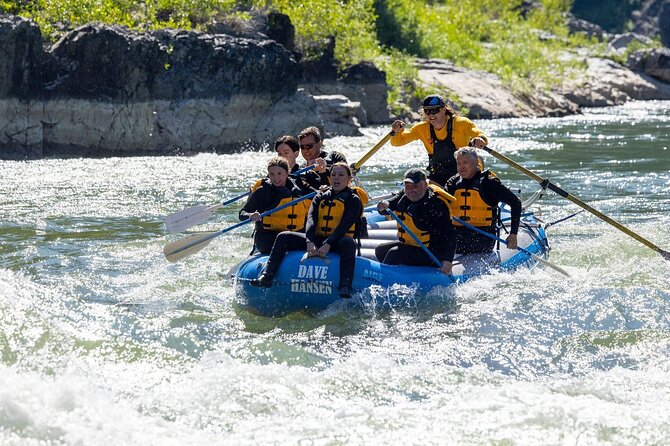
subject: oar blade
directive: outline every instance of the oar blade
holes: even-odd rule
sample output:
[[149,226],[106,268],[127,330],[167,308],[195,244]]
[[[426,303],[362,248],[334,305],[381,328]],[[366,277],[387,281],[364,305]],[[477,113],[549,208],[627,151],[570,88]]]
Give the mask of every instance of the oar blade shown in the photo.
[[176,233],[183,232],[195,226],[206,222],[213,212],[219,208],[220,206],[199,205],[171,214],[165,218],[165,226],[169,233]]
[[165,245],[163,251],[165,256],[168,261],[173,263],[198,252],[204,248],[213,240],[215,232],[202,232],[204,233],[193,234]]

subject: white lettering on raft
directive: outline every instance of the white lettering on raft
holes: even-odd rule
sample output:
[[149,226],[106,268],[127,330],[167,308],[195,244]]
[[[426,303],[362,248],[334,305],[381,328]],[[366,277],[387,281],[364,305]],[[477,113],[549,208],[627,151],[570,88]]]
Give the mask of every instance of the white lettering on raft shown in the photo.
[[305,279],[318,279],[323,280],[327,279],[328,270],[328,266],[318,266],[312,265],[308,266],[304,265],[299,265],[298,278]]
[[296,279],[291,279],[291,292],[300,293],[325,294],[332,294],[333,286],[333,281],[307,281]]

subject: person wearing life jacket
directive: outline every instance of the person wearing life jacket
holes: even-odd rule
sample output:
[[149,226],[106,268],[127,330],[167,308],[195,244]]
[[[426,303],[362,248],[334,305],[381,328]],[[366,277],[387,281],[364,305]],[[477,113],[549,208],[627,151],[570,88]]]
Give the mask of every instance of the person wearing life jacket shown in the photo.
[[308,255],[325,257],[330,251],[340,253],[340,270],[339,293],[342,298],[351,298],[355,263],[356,245],[355,239],[357,227],[363,212],[363,203],[360,197],[364,192],[349,186],[352,176],[351,168],[345,163],[335,163],[331,169],[331,186],[322,189],[313,200],[308,213],[305,233],[291,232],[283,232],[277,237],[265,267],[259,278],[251,281],[252,286],[269,287],[282,261],[288,251],[299,250],[306,250]]
[[[296,173],[300,168],[297,162],[300,150],[300,144],[297,138],[291,135],[283,135],[275,140],[274,145],[274,149],[277,155],[287,160],[291,177],[297,179],[301,182],[300,187],[308,186],[314,189],[318,189],[321,185],[321,178],[319,174],[313,170],[297,174]],[[317,159],[315,164],[317,164],[317,169],[325,171],[326,167],[326,162],[322,159]]]
[[[456,202],[451,205],[454,216],[489,233],[497,236],[498,210],[498,203],[502,202],[508,205],[511,211],[510,233],[506,240],[510,249],[517,249],[517,237],[522,207],[519,198],[493,174],[487,170],[482,172],[478,163],[478,154],[475,148],[465,147],[455,152],[458,174],[449,179],[445,186],[445,190],[456,198]],[[459,222],[454,222],[458,239],[458,253],[465,254],[491,252],[495,245],[495,241],[463,226]]]
[[239,212],[239,220],[244,221],[250,219],[255,222],[254,245],[259,252],[265,254],[269,253],[278,234],[283,231],[303,231],[309,207],[309,201],[305,200],[287,208],[264,217],[259,216],[264,212],[275,208],[311,192],[310,187],[301,187],[294,178],[289,177],[289,170],[288,163],[283,157],[274,157],[267,164],[268,177],[257,181],[243,208]]
[[[323,140],[319,129],[314,126],[310,126],[301,131],[298,137],[300,142],[301,153],[305,161],[302,167],[304,167],[317,163],[315,170],[320,175],[321,185],[326,186],[330,185],[329,179],[331,167],[336,163],[347,163],[346,157],[341,153],[337,151],[326,152],[322,149],[323,145]],[[325,169],[319,164],[325,162]]]
[[[442,267],[438,269],[445,274],[451,274],[453,260],[456,248],[456,234],[452,224],[449,203],[454,198],[448,196],[442,189],[428,185],[427,176],[423,169],[413,168],[406,171],[404,178],[404,190],[388,201],[382,201],[376,206],[381,215],[389,209],[396,212],[398,216],[438,260],[442,262]],[[397,264],[421,266],[429,266],[434,265],[433,261],[425,251],[417,244],[415,240],[398,225],[398,241],[390,242],[378,246],[375,252],[377,259],[386,264]]]
[[423,99],[420,111],[422,122],[405,131],[403,120],[397,120],[392,123],[392,129],[396,134],[389,140],[393,146],[402,146],[416,140],[421,140],[429,156],[428,170],[430,179],[441,186],[452,176],[457,173],[454,154],[457,149],[469,145],[482,148],[488,144],[488,137],[472,121],[465,117],[460,116],[446,104],[443,98],[438,95],[429,95]]

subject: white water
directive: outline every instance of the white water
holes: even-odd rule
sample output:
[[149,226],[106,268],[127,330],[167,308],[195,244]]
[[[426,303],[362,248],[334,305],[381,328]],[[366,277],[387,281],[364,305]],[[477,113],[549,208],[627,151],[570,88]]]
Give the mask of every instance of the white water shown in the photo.
[[[316,316],[294,315],[280,319],[258,318],[234,306],[231,285],[219,277],[251,250],[248,228],[224,235],[200,253],[177,264],[167,264],[160,249],[169,239],[161,224],[162,216],[192,205],[214,203],[241,192],[262,173],[269,152],[220,156],[0,162],[0,406],[0,445],[196,444],[585,444],[665,444],[670,442],[670,264],[650,249],[585,212],[550,229],[551,260],[571,272],[570,281],[549,270],[485,276],[456,288],[451,303],[416,305],[409,295],[406,306],[381,314],[349,303]],[[483,121],[479,123],[492,137],[492,147],[557,184],[662,247],[670,250],[670,104],[654,102],[597,110],[572,118]],[[367,162],[360,176],[373,196],[393,189],[405,168],[426,163],[420,145],[393,149],[389,144]],[[357,161],[388,129],[377,127],[361,138],[333,138],[326,143]],[[550,191],[536,208],[548,223],[579,210]],[[526,197],[536,185],[489,156],[485,161],[511,186],[521,188]],[[206,226],[217,229],[235,222],[238,206],[232,206]]]

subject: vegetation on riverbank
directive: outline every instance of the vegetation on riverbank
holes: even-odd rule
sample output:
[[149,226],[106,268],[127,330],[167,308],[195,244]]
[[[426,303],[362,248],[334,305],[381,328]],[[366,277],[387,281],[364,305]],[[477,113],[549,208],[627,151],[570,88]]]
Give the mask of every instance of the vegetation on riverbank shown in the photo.
[[0,12],[17,14],[34,19],[40,26],[47,39],[52,40],[64,31],[89,22],[99,22],[122,25],[141,31],[169,27],[204,30],[215,21],[242,25],[257,14],[274,10],[287,14],[296,28],[296,46],[306,59],[319,57],[330,36],[335,38],[335,56],[343,67],[364,60],[372,60],[386,72],[392,89],[389,101],[396,112],[411,94],[421,97],[429,86],[417,86],[417,72],[412,62],[414,57],[451,59],[458,66],[495,73],[515,91],[527,92],[548,88],[570,78],[570,73],[579,67],[563,55],[579,46],[596,45],[584,37],[570,35],[564,20],[573,0],[540,0],[540,7],[524,7],[521,0],[341,0],[146,0],[139,2],[131,0],[0,0]]

